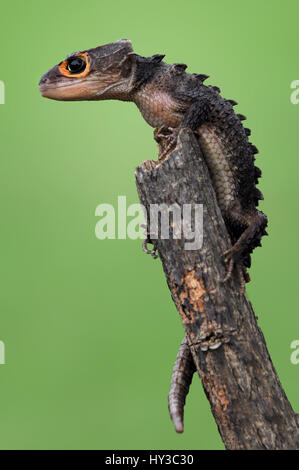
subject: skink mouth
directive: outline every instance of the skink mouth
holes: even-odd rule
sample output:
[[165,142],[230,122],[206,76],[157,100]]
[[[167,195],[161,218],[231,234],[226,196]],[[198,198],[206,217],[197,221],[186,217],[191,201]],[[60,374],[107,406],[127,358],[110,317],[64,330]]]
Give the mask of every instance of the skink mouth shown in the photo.
[[40,91],[54,90],[76,88],[81,85],[78,82],[74,84],[49,84],[45,83],[39,84],[39,87]]
[[51,80],[45,75],[40,79],[39,84],[39,89],[42,96],[46,96],[48,90],[53,89],[56,87],[52,85],[54,84],[51,84]]
[[43,84],[39,84],[39,89],[42,96],[46,96],[46,94],[50,87],[46,86],[48,85]]
[[42,77],[39,83],[39,89],[42,96],[47,98],[58,99],[62,100],[64,99],[71,99],[67,94],[72,91],[80,91],[82,84],[83,80],[78,80],[74,83],[54,83],[47,78]]
[[80,79],[76,79],[74,82],[54,81],[42,79],[39,85],[40,92],[43,97],[55,100],[62,101],[78,101],[85,100],[98,99],[94,95],[94,91],[91,83],[84,78]]
[[40,92],[43,97],[51,97],[48,95],[53,95],[57,89],[57,86],[52,85],[44,82],[42,84],[40,81],[39,88]]
[[51,79],[43,76],[39,82],[39,87],[49,87],[53,88],[69,86],[74,86],[78,83],[80,83],[84,80],[82,79],[76,79],[76,81],[71,81],[69,80],[65,82],[61,80],[51,80]]
[[51,89],[48,89],[50,88],[42,85],[40,85],[39,88],[40,92],[43,97],[48,97],[48,94]]

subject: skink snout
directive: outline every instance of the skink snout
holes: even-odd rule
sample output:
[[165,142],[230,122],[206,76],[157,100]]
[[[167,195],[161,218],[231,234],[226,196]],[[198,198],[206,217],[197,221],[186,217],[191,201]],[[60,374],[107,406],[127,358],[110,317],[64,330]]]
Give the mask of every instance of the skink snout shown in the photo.
[[39,89],[42,96],[47,97],[48,95],[49,88],[51,85],[51,79],[49,78],[47,73],[41,77],[41,78],[39,82]]
[[48,75],[46,74],[42,76],[39,82],[39,86],[46,85],[48,85],[50,83],[50,79],[46,76]]

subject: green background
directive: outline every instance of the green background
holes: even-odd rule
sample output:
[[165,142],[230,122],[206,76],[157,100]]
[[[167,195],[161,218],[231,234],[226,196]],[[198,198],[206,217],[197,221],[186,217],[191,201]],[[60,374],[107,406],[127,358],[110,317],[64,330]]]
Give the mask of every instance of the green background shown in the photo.
[[290,103],[290,83],[298,78],[298,1],[155,1],[97,1],[93,0],[4,1],[0,5],[1,80],[6,84],[6,103],[0,107],[1,151],[1,309],[0,338],[6,345],[6,364],[0,366],[0,448],[69,449],[223,449],[222,443],[198,378],[194,379],[186,407],[184,435],[176,435],[168,416],[167,397],[172,367],[183,332],[179,317],[171,300],[159,260],[154,261],[142,252],[140,240],[98,240],[95,236],[95,207],[101,203],[116,204],[118,195],[126,195],[128,204],[138,202],[133,171],[142,160],[156,158],[157,152],[150,128],[141,117],[133,104],[114,102],[63,103],[42,99],[37,88],[40,76],[71,52],[101,45],[124,37],[132,40],[135,51],[142,55],[165,53],[167,62],[186,62],[190,72],[210,74],[209,84],[220,86],[223,97],[238,100],[237,111],[248,116],[247,126],[252,130],[251,140],[259,149],[258,164],[264,173],[259,187],[266,197],[261,207],[269,217],[269,236],[253,254],[252,281],[247,289],[284,388],[295,410],[299,411],[298,380],[299,367],[290,363],[290,342],[299,337],[298,292],[298,127],[299,107]]

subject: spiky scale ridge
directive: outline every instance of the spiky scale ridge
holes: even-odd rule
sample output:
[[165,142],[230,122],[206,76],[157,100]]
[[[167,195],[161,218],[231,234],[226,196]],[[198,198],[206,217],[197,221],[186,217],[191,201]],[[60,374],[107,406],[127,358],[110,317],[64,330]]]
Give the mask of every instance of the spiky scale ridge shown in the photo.
[[150,57],[150,61],[157,64],[161,62],[165,56],[166,55],[160,54],[156,54]]
[[255,174],[255,181],[256,185],[258,183],[258,179],[262,176],[262,172],[261,172],[260,168],[259,168],[255,166],[254,168]]
[[225,100],[233,106],[239,105],[238,104],[235,100],[229,99],[227,100]]
[[203,74],[194,74],[197,79],[203,83],[205,80],[209,78],[209,75]]
[[257,188],[255,188],[254,191],[254,196],[256,204],[257,205],[258,205],[258,201],[261,200],[265,199],[264,198],[263,195],[259,189]]
[[176,70],[181,71],[182,71],[182,72],[186,70],[188,66],[186,64],[182,63],[177,63],[173,64]]
[[256,146],[251,143],[250,142],[251,152],[254,154],[258,154],[259,152],[259,151]]

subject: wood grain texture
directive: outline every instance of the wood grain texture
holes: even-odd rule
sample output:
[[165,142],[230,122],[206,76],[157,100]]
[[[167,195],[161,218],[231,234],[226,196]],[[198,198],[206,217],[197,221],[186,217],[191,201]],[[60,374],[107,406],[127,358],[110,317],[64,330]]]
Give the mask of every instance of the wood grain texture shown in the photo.
[[221,258],[222,253],[231,246],[230,241],[216,198],[209,174],[197,141],[191,131],[183,129],[179,135],[176,149],[162,162],[151,170],[149,165],[142,164],[136,168],[136,183],[140,200],[149,215],[151,204],[203,204],[203,244],[201,250],[186,250],[184,236],[180,239],[156,239],[156,245],[172,297],[181,318],[196,367],[226,449],[299,449],[299,429],[296,416],[284,392],[269,355],[263,335],[259,327],[252,307],[245,295],[240,295],[239,282],[235,274],[227,284],[221,281],[225,276],[226,269]]

